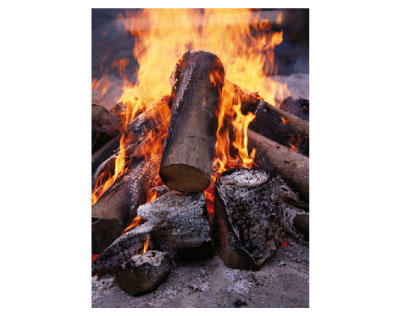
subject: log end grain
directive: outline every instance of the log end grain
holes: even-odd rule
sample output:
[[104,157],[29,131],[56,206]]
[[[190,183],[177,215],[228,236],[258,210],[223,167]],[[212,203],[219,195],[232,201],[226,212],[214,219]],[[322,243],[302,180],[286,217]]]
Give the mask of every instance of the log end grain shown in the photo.
[[199,169],[188,165],[182,164],[173,164],[164,167],[163,169],[160,169],[160,175],[164,183],[168,186],[178,191],[185,192],[200,192],[204,190],[209,186],[210,182],[210,178],[203,172]]

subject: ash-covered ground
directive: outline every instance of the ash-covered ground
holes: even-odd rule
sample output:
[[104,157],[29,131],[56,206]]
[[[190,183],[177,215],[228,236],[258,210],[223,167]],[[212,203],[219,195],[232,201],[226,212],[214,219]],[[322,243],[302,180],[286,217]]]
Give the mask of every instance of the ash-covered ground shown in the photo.
[[92,277],[92,307],[97,308],[112,307],[131,308],[135,307],[176,308],[180,307],[195,308],[222,307],[230,308],[235,307],[243,307],[266,308],[270,307],[299,308],[309,307],[309,248],[307,244],[288,239],[289,246],[281,246],[273,258],[262,266],[259,271],[247,271],[227,268],[218,256],[205,260],[193,263],[179,263],[172,271],[168,278],[154,291],[139,297],[130,296],[121,290],[111,277],[99,279]]

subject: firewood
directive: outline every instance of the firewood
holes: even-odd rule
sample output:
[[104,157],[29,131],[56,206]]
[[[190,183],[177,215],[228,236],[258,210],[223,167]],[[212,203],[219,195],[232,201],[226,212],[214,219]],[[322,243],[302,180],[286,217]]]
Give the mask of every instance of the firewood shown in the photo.
[[119,265],[129,259],[145,243],[145,236],[150,236],[151,245],[150,249],[157,249],[166,252],[175,259],[187,260],[204,258],[212,255],[212,248],[204,194],[200,193],[192,195],[186,195],[172,191],[166,193],[152,202],[143,205],[139,207],[137,214],[146,221],[118,238],[109,246],[104,251],[92,264],[93,273],[106,273],[115,269]]
[[109,219],[92,217],[92,254],[99,254],[114,240],[120,236],[123,230],[123,225],[121,225],[121,221],[117,219]]
[[303,235],[306,241],[310,240],[309,239],[309,215],[307,214],[303,214],[296,217],[295,218],[293,224],[294,222],[294,227],[298,229]]
[[175,191],[170,191],[151,202],[140,206],[137,212],[139,216],[145,219],[153,225],[151,232],[151,240],[162,250],[169,253],[175,258],[186,260],[207,257],[212,254],[210,231],[207,215],[206,201],[203,193],[199,193],[190,195],[183,195]]
[[160,170],[160,175],[165,184],[179,191],[186,192],[200,192],[207,188],[210,182],[218,121],[217,117],[224,77],[224,70],[221,62],[216,55],[203,51],[189,51],[182,56],[175,73],[175,84],[172,91],[171,100],[172,108],[167,137],[165,143]]
[[134,256],[128,261],[122,264],[118,269],[116,276],[116,280],[121,289],[132,296],[138,296],[153,291],[167,278],[171,270],[171,261],[167,253],[151,250],[143,254],[139,254]]
[[256,270],[267,260],[271,258],[277,249],[283,232],[281,221],[282,213],[278,178],[263,170],[255,169],[232,169],[222,174],[216,181],[214,190],[214,215],[213,238],[217,252],[227,267],[241,269]]
[[99,105],[92,104],[92,152],[94,152],[106,143],[111,140],[114,136],[118,134],[120,123],[118,117],[113,114],[105,108]]
[[119,134],[110,140],[95,152],[92,155],[92,174],[94,174],[100,164],[108,158],[113,154],[116,149],[117,151],[120,141],[121,135]]
[[146,189],[151,185],[151,181],[157,174],[157,168],[154,162],[150,161],[140,163],[135,169],[125,174],[116,181],[100,198],[92,208],[92,217],[104,220],[99,230],[95,224],[92,228],[92,246],[94,253],[98,253],[107,246],[117,237],[114,232],[119,230],[115,227],[119,227],[120,234],[137,214],[137,208],[146,201]]
[[293,99],[292,97],[288,97],[280,104],[279,109],[289,112],[294,115],[306,121],[309,121],[309,100],[300,98],[298,99]]
[[250,123],[249,128],[254,131],[266,137],[287,147],[294,149],[307,156],[309,155],[309,123],[285,111],[279,109],[261,100],[255,113],[256,116],[254,120]]
[[[101,275],[114,272],[118,267],[121,264],[129,260],[132,256],[137,254],[143,247],[151,231],[152,227],[151,223],[145,223],[138,226],[124,234],[111,243],[92,264],[92,274],[97,274]],[[152,244],[150,239],[149,249],[152,249]]]
[[[256,163],[261,167],[268,169],[272,165],[275,170],[283,177],[285,181],[301,194],[301,197],[308,202],[309,190],[309,161],[308,157],[304,156],[261,135],[248,129],[248,140],[249,143],[248,148],[250,153],[253,148],[256,148]],[[261,159],[266,157],[266,160]]]
[[297,208],[287,203],[284,202],[282,203],[283,215],[282,219],[284,230],[297,240],[300,239],[308,241],[309,235],[309,215],[303,210]]

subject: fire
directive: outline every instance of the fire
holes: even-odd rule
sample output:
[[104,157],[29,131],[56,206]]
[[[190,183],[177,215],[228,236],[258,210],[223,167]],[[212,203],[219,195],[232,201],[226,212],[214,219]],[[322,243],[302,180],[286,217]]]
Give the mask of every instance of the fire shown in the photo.
[[148,235],[146,239],[145,243],[143,247],[143,254],[147,252],[148,249],[150,236]]
[[[282,94],[286,87],[267,77],[276,74],[277,70],[274,63],[274,47],[283,41],[283,31],[274,31],[271,22],[262,17],[259,10],[243,9],[145,9],[141,10],[128,10],[117,19],[135,40],[131,61],[125,58],[113,62],[112,67],[117,68],[123,80],[120,97],[115,101],[125,106],[123,127],[125,127],[138,115],[146,110],[146,115],[151,115],[157,123],[157,132],[152,131],[145,135],[141,152],[145,159],[155,161],[161,157],[168,126],[170,113],[168,106],[160,107],[160,102],[168,102],[162,97],[171,95],[172,74],[179,59],[185,52],[191,49],[210,51],[219,57],[225,69],[225,82],[231,82],[276,106],[276,96]],[[241,110],[241,101],[235,93],[232,84],[225,84],[222,90],[222,96],[219,108],[217,135],[212,180],[225,170],[235,167],[253,167],[255,152],[247,153],[247,127],[255,117],[252,112],[244,115]],[[92,205],[127,169],[125,162],[125,137],[122,138],[113,176],[103,174],[100,178],[107,179],[104,184],[96,188],[92,195]],[[100,89],[103,96],[114,84],[107,81],[107,70],[102,77],[92,82],[93,89]],[[131,82],[125,74],[127,65],[136,60],[139,66],[136,82]],[[207,203],[213,204],[213,189],[211,185],[205,192]],[[210,81],[216,85],[219,79],[214,73],[210,73]],[[156,194],[148,193],[147,203],[156,198]],[[278,16],[278,23],[282,22],[282,15]]]
[[[120,147],[118,155],[115,161],[115,165],[114,174],[106,180],[104,184],[99,186],[96,186],[92,194],[92,205],[94,205],[101,196],[119,177],[123,175],[126,170],[125,169],[125,155],[126,157],[125,148],[125,138],[124,133],[121,137],[120,142]],[[102,176],[99,177],[102,178]]]
[[132,221],[132,223],[128,226],[127,226],[123,232],[124,233],[125,233],[131,230],[137,226],[145,222],[146,222],[146,220],[139,216],[136,216]]

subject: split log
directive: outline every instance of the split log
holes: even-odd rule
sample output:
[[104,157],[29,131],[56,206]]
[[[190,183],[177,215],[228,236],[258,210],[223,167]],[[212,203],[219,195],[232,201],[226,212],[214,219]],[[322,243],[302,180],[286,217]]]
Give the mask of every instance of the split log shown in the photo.
[[203,258],[212,255],[212,248],[211,244],[210,231],[207,214],[206,201],[203,193],[199,193],[191,195],[183,195],[177,192],[170,191],[151,202],[140,206],[137,212],[139,216],[145,219],[152,224],[151,237],[152,242],[162,250],[170,254],[174,257],[182,260]]
[[261,100],[260,103],[255,113],[256,116],[254,120],[250,123],[249,128],[254,131],[266,137],[287,147],[298,150],[301,153],[307,156],[309,155],[309,123],[285,111],[279,109]]
[[124,262],[130,259],[144,243],[147,236],[150,236],[150,244],[149,249],[158,249],[168,253],[172,258],[184,260],[200,259],[211,256],[213,252],[212,248],[204,194],[200,193],[192,195],[184,195],[172,191],[166,193],[152,202],[140,206],[136,213],[147,222],[137,226],[117,239],[108,247],[104,251],[92,264],[93,273],[98,273],[102,274],[111,272]]
[[[261,135],[248,129],[248,141],[249,143],[248,148],[250,153],[253,148],[256,148],[256,163],[261,167],[268,169],[272,166],[284,179],[292,187],[299,192],[302,198],[308,201],[309,191],[309,161],[308,157],[304,156]],[[264,157],[267,160],[263,160]]]
[[[121,234],[124,229],[132,220],[137,214],[137,208],[142,204],[146,202],[146,189],[151,185],[151,181],[157,174],[157,166],[151,161],[140,163],[135,169],[125,174],[116,181],[100,198],[92,208],[92,217],[99,219],[92,227],[92,249],[93,253],[99,253],[113,241],[117,237]],[[119,228],[119,235],[115,235]],[[99,225],[100,218],[102,223]]]
[[232,169],[222,174],[215,182],[213,239],[218,253],[226,266],[239,269],[256,270],[267,260],[272,257],[280,243],[283,231],[281,222],[282,212],[278,178],[262,170],[254,169]]
[[[92,275],[97,274],[101,275],[114,272],[118,267],[120,265],[129,260],[133,256],[137,254],[143,247],[148,237],[152,227],[150,223],[145,223],[138,226],[119,237],[106,248],[95,261],[92,262]],[[149,249],[152,249],[151,239],[149,242]]]
[[113,114],[105,108],[99,105],[92,104],[92,153],[96,151],[106,143],[111,140],[114,136],[118,134],[120,123],[118,117]]
[[160,171],[160,175],[165,184],[179,191],[186,192],[200,192],[209,187],[216,139],[216,133],[218,122],[218,111],[224,79],[224,70],[221,62],[216,55],[203,51],[188,51],[180,60],[175,73],[175,84],[172,91],[171,100],[172,108],[167,137],[165,142]]
[[116,274],[116,280],[121,289],[132,296],[138,296],[153,291],[167,278],[171,270],[171,261],[167,254],[159,251],[150,250],[143,254],[135,255],[131,259],[120,266]]

